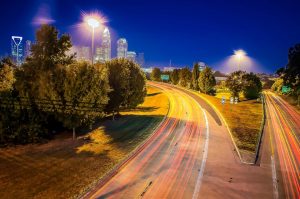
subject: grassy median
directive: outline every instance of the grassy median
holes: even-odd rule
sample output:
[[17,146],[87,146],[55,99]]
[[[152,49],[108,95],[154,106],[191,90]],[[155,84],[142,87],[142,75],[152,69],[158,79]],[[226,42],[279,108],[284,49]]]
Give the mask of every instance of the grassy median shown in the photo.
[[[241,101],[237,104],[230,104],[229,97],[230,99],[230,93],[217,93],[216,97],[207,95],[201,94],[200,95],[208,100],[220,111],[227,123],[233,135],[235,142],[237,146],[241,151],[245,151],[247,153],[253,154],[255,151],[262,121],[263,114],[263,110],[262,103],[255,100],[245,100],[241,95]],[[223,106],[220,99],[224,96],[226,101]]]
[[74,141],[71,138],[71,132],[62,133],[56,136],[55,139],[43,144],[35,144],[4,148],[0,149],[0,194],[1,198],[73,198],[86,191],[86,189],[99,179],[125,157],[150,135],[168,111],[168,97],[157,88],[148,87],[147,97],[145,98],[145,102],[134,110],[120,113],[122,116],[115,121],[107,120],[100,123],[93,131],[88,134],[90,138],[89,140],[81,139]]

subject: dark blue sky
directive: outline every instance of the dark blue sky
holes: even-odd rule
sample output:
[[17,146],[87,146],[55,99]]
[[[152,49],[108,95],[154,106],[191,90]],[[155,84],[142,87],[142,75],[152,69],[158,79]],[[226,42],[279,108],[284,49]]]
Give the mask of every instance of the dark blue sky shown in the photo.
[[[10,35],[20,35],[33,40],[35,27],[32,22],[39,9],[43,5],[49,5],[49,13],[55,21],[54,25],[62,32],[76,33],[74,26],[81,20],[80,15],[81,11],[89,12],[97,9],[110,20],[107,24],[112,30],[114,44],[117,37],[125,37],[129,43],[129,49],[139,52],[144,52],[147,65],[168,65],[170,58],[175,66],[191,65],[196,61],[203,61],[216,68],[236,49],[243,49],[260,64],[261,71],[271,72],[286,64],[288,48],[300,41],[300,0],[284,0],[280,1],[272,0],[253,0],[249,1],[235,0],[209,0],[205,1],[197,0],[120,0],[29,0],[24,1],[18,0],[2,0],[1,4],[0,21],[1,25],[0,50],[1,55],[10,52]],[[74,43],[80,39],[74,37]],[[112,50],[115,51],[115,43]]]

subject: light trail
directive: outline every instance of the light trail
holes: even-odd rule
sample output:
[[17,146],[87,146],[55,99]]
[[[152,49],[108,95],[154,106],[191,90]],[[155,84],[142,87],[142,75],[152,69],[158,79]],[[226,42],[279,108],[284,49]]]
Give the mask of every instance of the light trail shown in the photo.
[[192,198],[196,184],[199,186],[199,173],[203,175],[208,147],[207,134],[205,137],[201,134],[207,130],[205,120],[205,113],[202,113],[197,102],[191,97],[183,92],[165,85],[159,85],[169,97],[170,104],[170,108],[168,116],[161,126],[157,129],[147,146],[118,171],[116,175],[109,180],[98,190],[88,195],[87,198],[181,198]]
[[299,126],[300,116],[290,105],[285,102],[280,98],[273,94],[268,93],[266,94],[267,104],[267,108],[268,108],[273,127],[273,135],[278,157],[280,169],[282,175],[283,181],[283,185],[286,198],[296,199],[300,198],[300,157]]

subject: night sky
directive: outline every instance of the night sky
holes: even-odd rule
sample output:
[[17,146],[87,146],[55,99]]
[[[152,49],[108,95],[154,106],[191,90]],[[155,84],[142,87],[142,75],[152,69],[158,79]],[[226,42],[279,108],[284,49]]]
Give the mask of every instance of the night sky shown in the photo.
[[53,20],[53,24],[62,32],[70,33],[75,44],[90,45],[88,34],[82,36],[76,26],[81,20],[81,12],[87,13],[97,10],[107,17],[108,21],[106,25],[110,28],[112,33],[113,55],[116,55],[116,38],[125,37],[128,41],[130,50],[145,53],[145,59],[148,66],[156,65],[160,66],[169,65],[170,58],[175,66],[190,66],[196,61],[203,61],[215,69],[237,49],[244,49],[250,57],[255,59],[260,67],[257,71],[272,72],[287,63],[287,53],[289,48],[300,41],[300,1],[283,0],[279,1],[274,0],[228,1],[224,0],[220,1],[212,0],[203,1],[189,0],[112,0],[50,0],[46,1],[36,0],[1,0],[1,20],[0,55],[10,54],[10,36],[19,35],[27,39],[33,40],[35,30],[38,26],[34,24],[35,17],[40,14],[46,15]]

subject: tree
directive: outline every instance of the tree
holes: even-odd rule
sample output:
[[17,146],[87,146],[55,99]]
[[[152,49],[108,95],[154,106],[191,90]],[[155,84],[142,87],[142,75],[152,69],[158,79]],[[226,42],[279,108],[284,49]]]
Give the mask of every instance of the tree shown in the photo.
[[271,88],[273,91],[280,93],[282,92],[283,83],[283,79],[279,78],[274,82],[274,83]]
[[298,99],[298,103],[299,103],[300,95],[299,88],[300,90],[300,42],[293,47],[290,48],[288,54],[288,63],[285,68],[281,68],[277,70],[277,74],[279,74],[283,80],[283,84],[292,88],[291,96],[292,95],[293,95]]
[[200,64],[196,63],[193,68],[192,75],[192,87],[193,89],[198,91],[199,90],[199,86],[198,81],[200,72],[199,69],[199,65]]
[[171,74],[170,76],[171,78],[171,82],[175,85],[177,85],[179,81],[179,71],[181,70],[177,69],[174,69]]
[[[66,127],[70,129],[73,128],[73,138],[75,138],[75,128],[83,125],[92,123],[97,117],[103,117],[104,109],[108,101],[108,97],[109,87],[107,73],[107,68],[100,64],[91,65],[85,62],[76,63],[69,65],[65,69],[65,79],[60,81],[63,82],[62,87],[64,97],[65,107],[61,110],[63,114],[63,118],[60,118],[64,125]],[[55,92],[54,95],[60,94]]]
[[202,72],[201,71],[198,81],[199,87],[201,92],[206,93],[204,94],[210,93],[216,84],[216,81],[212,71],[211,68],[207,67],[206,66]]
[[188,67],[184,67],[186,68],[182,68],[179,73],[179,85],[184,86],[182,87],[187,87],[189,88],[191,84],[191,76],[192,76],[191,72]]
[[31,50],[31,56],[26,60],[30,63],[34,62],[37,64],[36,67],[43,69],[49,69],[57,64],[67,65],[73,63],[75,55],[67,55],[67,53],[72,46],[71,39],[69,35],[63,34],[58,38],[58,30],[54,26],[46,25],[42,25],[38,31],[37,29],[36,36],[36,42],[32,45]]
[[262,90],[262,84],[259,77],[253,73],[252,72],[250,73],[244,74],[242,78],[243,84],[243,89],[244,97],[248,99],[254,99],[258,98]]
[[110,61],[105,64],[108,70],[108,74],[109,83],[111,90],[108,95],[109,97],[109,101],[106,107],[106,113],[112,113],[114,118],[115,113],[117,113],[123,108],[133,108],[144,101],[144,97],[146,96],[146,79],[144,74],[138,65],[131,61],[126,59],[115,59]]
[[236,71],[232,73],[228,77],[225,82],[226,86],[231,92],[231,96],[239,98],[239,94],[242,90],[243,89],[243,85],[242,78],[245,73],[244,71]]
[[12,62],[8,59],[5,58],[0,61],[0,92],[5,91],[11,90],[12,88],[13,83],[15,82],[14,71]]
[[161,70],[158,68],[157,67],[153,68],[153,69],[150,76],[151,80],[156,81],[161,81]]

